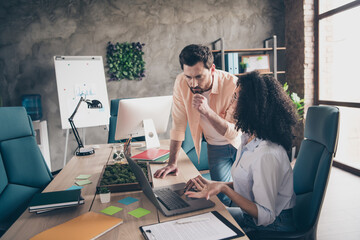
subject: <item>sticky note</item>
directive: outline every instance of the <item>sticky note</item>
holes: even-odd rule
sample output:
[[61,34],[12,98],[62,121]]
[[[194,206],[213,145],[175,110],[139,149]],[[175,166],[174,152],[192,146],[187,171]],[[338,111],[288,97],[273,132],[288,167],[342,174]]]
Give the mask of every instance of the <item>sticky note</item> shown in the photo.
[[76,181],[75,183],[80,186],[88,184],[89,184],[93,183],[89,180],[79,180],[81,181]]
[[118,202],[123,204],[128,205],[133,203],[137,201],[138,201],[138,199],[131,197],[127,197],[125,198],[118,201]]
[[122,210],[124,208],[121,208],[113,206],[110,206],[106,208],[101,211],[103,213],[110,215],[112,215]]
[[137,218],[140,218],[150,213],[150,211],[142,208],[138,208],[130,212],[127,213]]
[[84,188],[82,186],[78,186],[74,185],[65,190],[71,190],[80,189]]
[[84,180],[89,178],[91,175],[80,175],[75,178],[79,180]]

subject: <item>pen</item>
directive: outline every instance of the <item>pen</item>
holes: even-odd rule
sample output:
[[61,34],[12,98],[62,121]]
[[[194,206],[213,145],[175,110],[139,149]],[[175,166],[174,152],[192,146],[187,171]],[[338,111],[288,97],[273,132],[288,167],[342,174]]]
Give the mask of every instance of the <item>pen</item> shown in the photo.
[[199,222],[211,220],[208,218],[196,218],[194,219],[187,219],[179,220],[175,223],[179,224],[183,224],[190,223]]

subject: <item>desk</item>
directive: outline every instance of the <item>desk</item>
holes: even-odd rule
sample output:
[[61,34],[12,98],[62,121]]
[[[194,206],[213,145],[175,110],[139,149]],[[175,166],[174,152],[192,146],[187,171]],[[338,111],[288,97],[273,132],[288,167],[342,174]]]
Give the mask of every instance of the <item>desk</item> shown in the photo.
[[[112,161],[112,144],[101,145],[94,155],[82,157],[74,156],[48,186],[44,191],[64,190],[73,185],[77,176],[81,174],[91,174],[91,178],[92,184],[85,185],[81,192],[85,200],[85,204],[72,208],[66,208],[37,215],[26,210],[4,235],[1,239],[27,239],[45,230],[65,222],[88,211],[99,212],[103,209],[111,205],[123,208],[123,210],[112,216],[122,218],[124,222],[119,226],[100,237],[99,239],[124,239],[124,235],[128,239],[144,239],[139,230],[139,226],[162,222],[216,210],[237,227],[240,228],[236,222],[228,212],[217,197],[213,197],[210,199],[216,203],[215,207],[186,214],[170,217],[165,217],[147,198],[141,191],[124,192],[111,194],[111,203],[101,204],[99,197],[96,193],[96,186],[102,170],[105,164]],[[154,186],[157,187],[186,181],[200,174],[182,150],[180,151],[178,165],[181,173],[177,176],[169,176],[164,179],[153,179]],[[152,213],[138,219],[128,214],[128,212],[139,207],[143,207]],[[119,199],[130,196],[140,200],[127,206],[117,202]],[[152,173],[163,166],[162,164],[151,164],[151,169]],[[162,148],[169,148],[169,140],[162,140],[161,143]],[[133,148],[131,153],[135,154],[140,151]],[[249,238],[245,236],[239,239],[244,240]]]

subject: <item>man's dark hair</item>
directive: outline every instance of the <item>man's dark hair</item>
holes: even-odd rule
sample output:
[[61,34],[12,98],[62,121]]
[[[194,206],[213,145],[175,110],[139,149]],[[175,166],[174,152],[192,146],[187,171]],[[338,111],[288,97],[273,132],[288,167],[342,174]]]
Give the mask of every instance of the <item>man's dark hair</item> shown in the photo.
[[269,140],[282,146],[289,152],[292,146],[292,127],[299,119],[295,110],[295,107],[289,96],[286,94],[281,85],[272,75],[260,75],[259,72],[255,71],[239,77],[237,84],[240,88],[236,109],[234,115],[236,121],[235,126],[237,130],[241,129],[244,133],[253,134],[257,137],[264,140]]
[[193,66],[199,62],[203,62],[205,68],[210,69],[213,64],[214,59],[211,51],[208,47],[200,45],[192,44],[187,46],[180,52],[179,59],[182,70],[183,70],[183,65]]

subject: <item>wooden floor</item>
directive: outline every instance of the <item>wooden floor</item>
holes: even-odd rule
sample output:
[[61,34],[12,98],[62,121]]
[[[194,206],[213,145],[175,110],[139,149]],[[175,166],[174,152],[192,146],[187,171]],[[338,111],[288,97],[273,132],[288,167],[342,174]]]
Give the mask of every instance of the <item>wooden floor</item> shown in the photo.
[[317,235],[317,240],[331,240],[333,239],[360,240],[360,177],[351,174],[337,168],[333,167],[331,173],[326,195],[319,221]]

